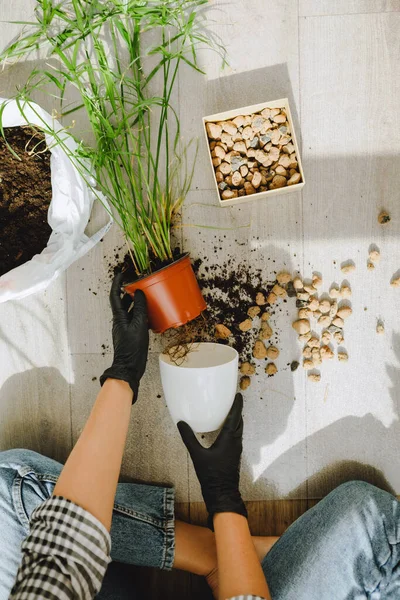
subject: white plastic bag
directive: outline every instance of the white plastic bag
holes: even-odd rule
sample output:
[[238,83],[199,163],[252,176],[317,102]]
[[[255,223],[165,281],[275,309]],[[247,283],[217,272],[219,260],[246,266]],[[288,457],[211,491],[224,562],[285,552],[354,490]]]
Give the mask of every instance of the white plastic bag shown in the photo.
[[[73,263],[93,248],[108,231],[112,223],[111,217],[106,225],[89,238],[84,232],[89,220],[95,196],[67,155],[61,145],[57,144],[50,137],[45,136],[51,152],[50,164],[51,168],[52,198],[48,212],[48,222],[52,230],[49,240],[43,251],[22,265],[15,268],[0,277],[0,303],[13,299],[20,299],[45,288]],[[0,99],[0,105],[6,104],[3,114],[3,127],[22,126],[32,124],[39,127],[46,123],[60,134],[69,151],[74,152],[77,148],[77,144],[64,128],[45,111],[36,104],[23,105],[23,116],[15,100]],[[107,201],[101,194],[97,193],[105,207],[109,209]]]

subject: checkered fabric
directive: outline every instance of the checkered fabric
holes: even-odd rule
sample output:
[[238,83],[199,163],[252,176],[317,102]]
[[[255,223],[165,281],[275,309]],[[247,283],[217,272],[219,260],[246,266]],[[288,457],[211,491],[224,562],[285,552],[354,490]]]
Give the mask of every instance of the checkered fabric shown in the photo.
[[[51,600],[92,600],[100,590],[105,573],[110,560],[111,538],[105,527],[91,514],[72,502],[61,497],[53,496],[42,504],[32,513],[30,534],[22,544],[22,561],[9,600],[36,600],[45,598]],[[250,595],[243,595],[230,600],[265,600],[261,598]]]
[[99,592],[110,558],[111,540],[108,531],[94,516],[72,502],[61,497],[53,496],[42,504],[32,513],[30,534],[22,544],[22,560],[10,598],[14,600],[30,600],[47,598],[52,600],[91,599]]

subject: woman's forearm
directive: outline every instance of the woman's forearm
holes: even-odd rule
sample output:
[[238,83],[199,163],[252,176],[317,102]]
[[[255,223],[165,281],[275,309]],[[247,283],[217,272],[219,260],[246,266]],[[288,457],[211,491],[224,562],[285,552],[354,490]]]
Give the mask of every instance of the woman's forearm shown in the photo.
[[221,600],[225,600],[234,596],[247,595],[255,595],[270,600],[269,590],[251,536],[247,520],[244,516],[233,513],[219,513],[214,516],[214,525],[217,554],[219,581],[219,596]]
[[54,490],[55,495],[63,496],[81,506],[102,522],[108,530],[111,526],[112,512],[129,423],[132,403],[132,391],[130,385],[126,382],[114,379],[107,379],[99,393],[89,418],[62,471]]

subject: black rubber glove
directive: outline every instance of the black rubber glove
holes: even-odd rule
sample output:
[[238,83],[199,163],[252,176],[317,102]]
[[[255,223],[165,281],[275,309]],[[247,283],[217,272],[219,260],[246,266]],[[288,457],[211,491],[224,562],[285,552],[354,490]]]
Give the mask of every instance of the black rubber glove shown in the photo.
[[120,271],[115,275],[110,292],[110,302],[113,314],[113,325],[112,332],[114,351],[114,357],[112,366],[106,370],[99,379],[102,386],[108,377],[128,382],[133,392],[133,404],[137,399],[139,382],[145,371],[148,353],[149,339],[146,296],[140,289],[135,292],[133,309],[129,311],[133,299],[127,294],[121,299],[121,287],[123,275]]
[[239,490],[240,464],[242,449],[243,420],[242,415],[243,399],[241,394],[237,394],[230,412],[218,437],[212,446],[208,448],[203,447],[198,441],[190,426],[182,420],[177,424],[179,431],[192,459],[196,473],[200,483],[204,500],[209,514],[209,527],[213,529],[213,518],[216,513],[225,512],[237,513],[247,517],[247,512]]

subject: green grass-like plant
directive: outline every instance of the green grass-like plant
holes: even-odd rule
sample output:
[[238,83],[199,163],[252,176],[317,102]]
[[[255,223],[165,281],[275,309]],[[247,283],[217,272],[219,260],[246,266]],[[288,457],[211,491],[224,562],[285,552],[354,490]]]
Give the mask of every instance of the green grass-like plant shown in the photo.
[[[61,132],[43,125],[44,132],[52,136],[55,144],[61,144],[92,190],[99,198],[101,192],[112,204],[117,222],[123,230],[137,275],[151,274],[153,260],[172,262],[171,227],[190,187],[192,169],[187,166],[187,146],[182,146],[178,114],[172,104],[172,94],[177,81],[178,69],[183,62],[201,73],[195,57],[198,45],[211,46],[223,51],[202,28],[204,0],[37,0],[34,22],[19,22],[23,27],[21,34],[0,56],[3,66],[31,56],[39,50],[48,59],[32,71],[27,81],[17,92],[15,98],[23,114],[26,106],[32,107],[32,97],[38,89],[56,88],[63,118],[78,110],[85,110],[96,143],[91,146],[79,141],[79,152],[70,153],[64,143],[65,137]],[[65,97],[70,85],[77,90],[79,100],[73,105],[66,104]],[[158,41],[145,49],[147,36],[156,34]],[[4,135],[2,124],[4,105],[0,110],[0,131]],[[158,86],[159,90],[156,94],[151,88]]]

